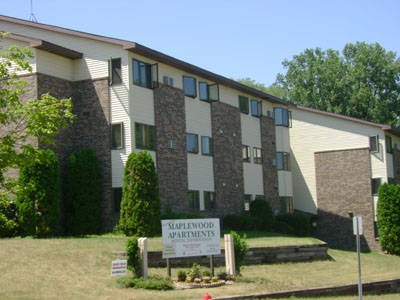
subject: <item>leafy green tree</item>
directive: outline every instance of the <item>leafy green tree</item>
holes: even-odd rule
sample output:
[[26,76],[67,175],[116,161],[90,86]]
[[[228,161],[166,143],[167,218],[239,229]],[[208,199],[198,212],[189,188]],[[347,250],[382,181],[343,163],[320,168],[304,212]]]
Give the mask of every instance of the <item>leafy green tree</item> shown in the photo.
[[263,220],[263,229],[269,231],[271,231],[273,226],[274,220],[274,215],[270,203],[264,199],[254,199],[256,200],[250,202],[250,212],[252,216],[258,217]]
[[235,267],[237,274],[241,275],[240,270],[241,268],[245,259],[247,253],[249,249],[249,247],[246,241],[244,240],[248,237],[244,233],[242,238],[239,234],[234,231],[231,231],[230,234],[232,235],[234,247]]
[[23,234],[41,237],[51,236],[59,233],[60,211],[60,203],[61,195],[59,170],[57,157],[52,150],[43,150],[40,154],[40,159],[34,160],[24,165],[20,170],[18,182],[19,186],[16,203],[18,208],[18,215]]
[[240,79],[235,80],[240,83],[255,89],[271,95],[282,99],[285,95],[285,91],[282,87],[277,84],[274,84],[270,86],[265,86],[265,84],[257,82],[254,80],[250,78],[244,78]]
[[87,148],[72,154],[69,159],[66,183],[65,204],[66,202],[66,221],[67,233],[71,235],[76,235],[95,234],[99,232],[100,226],[100,210],[99,206],[101,190],[99,163],[97,157],[92,149]]
[[[44,156],[37,155],[37,148],[31,142],[33,137],[39,144],[54,144],[54,137],[62,128],[66,128],[70,122],[74,120],[76,116],[72,112],[72,103],[71,99],[58,100],[48,94],[43,94],[40,99],[34,99],[24,102],[20,100],[27,82],[18,76],[18,72],[23,71],[30,72],[31,68],[29,64],[29,59],[33,58],[33,54],[27,47],[22,49],[16,46],[12,46],[4,51],[0,44],[0,188],[2,197],[8,197],[7,194],[15,191],[16,182],[12,178],[7,176],[6,172],[11,168],[18,168],[31,161],[39,159]],[[0,32],[0,41],[8,36],[4,32]]]
[[391,125],[396,127],[400,125],[400,59],[396,57],[396,52],[387,51],[377,43],[369,44],[360,41],[355,44],[346,44],[342,52],[330,49],[324,51],[319,48],[313,49],[307,49],[303,52],[294,56],[292,60],[284,60],[283,65],[287,70],[286,75],[278,74],[275,85],[281,86],[285,91],[284,99],[294,103],[318,109],[350,116],[369,121]]
[[389,254],[400,255],[400,213],[399,215],[400,207],[400,185],[390,185],[386,183],[381,185],[379,191],[379,199],[377,207],[377,222],[380,238],[380,245],[383,251],[387,251]]
[[131,153],[128,158],[124,171],[123,193],[122,197],[120,217],[120,227],[125,234],[129,236],[153,236],[160,232],[160,202],[157,190],[157,175],[155,171],[154,163],[150,154],[146,150],[138,153]]

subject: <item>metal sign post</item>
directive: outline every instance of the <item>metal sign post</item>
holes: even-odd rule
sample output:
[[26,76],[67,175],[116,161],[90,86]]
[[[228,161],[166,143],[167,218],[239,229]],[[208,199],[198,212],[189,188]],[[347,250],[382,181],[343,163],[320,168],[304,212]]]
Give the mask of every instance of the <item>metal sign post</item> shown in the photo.
[[357,251],[358,257],[358,286],[359,300],[362,300],[362,288],[361,269],[360,250],[360,237],[363,233],[362,222],[362,217],[360,216],[355,216],[357,217],[353,217],[353,231],[356,236]]

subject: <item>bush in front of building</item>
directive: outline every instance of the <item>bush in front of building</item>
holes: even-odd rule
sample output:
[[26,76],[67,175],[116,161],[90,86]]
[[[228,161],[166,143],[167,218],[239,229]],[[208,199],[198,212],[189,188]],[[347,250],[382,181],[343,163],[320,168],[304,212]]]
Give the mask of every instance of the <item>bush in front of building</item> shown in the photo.
[[16,202],[18,210],[18,217],[23,235],[29,235],[39,237],[45,237],[59,234],[60,214],[60,200],[61,198],[58,160],[53,151],[49,150],[39,151],[40,159],[33,159],[27,164],[20,169],[18,181],[18,190]]
[[8,198],[7,195],[0,194],[0,237],[13,237],[17,235],[19,229],[19,225],[17,221],[17,210],[15,201]]
[[229,215],[224,216],[223,221],[223,223],[224,227],[233,230],[262,230],[263,228],[263,220],[260,218],[255,216],[247,215],[240,215],[242,216],[229,214]]
[[400,255],[400,213],[399,215],[400,207],[400,185],[390,185],[386,183],[381,185],[379,189],[379,200],[377,206],[377,224],[379,232],[380,240],[380,245],[383,251],[385,251],[390,254],[396,255]]
[[[286,234],[294,235],[302,237],[311,235],[310,234],[311,227],[310,222],[310,218],[307,214],[296,212],[292,214],[285,214],[276,216],[275,230],[279,231],[279,229],[284,229]],[[287,223],[287,226],[282,225]]]
[[87,148],[72,154],[69,159],[66,180],[65,197],[66,219],[66,233],[69,235],[76,235],[95,234],[99,232],[100,226],[100,207],[99,207],[101,191],[99,164],[97,157],[92,149]]
[[120,229],[128,236],[134,236],[151,237],[161,232],[160,212],[161,208],[160,201],[157,191],[157,177],[153,160],[150,154],[146,150],[138,153],[131,153],[129,156],[125,166],[120,216]]
[[269,202],[263,199],[256,199],[250,202],[250,214],[255,217],[262,219],[263,223],[263,228],[261,229],[268,231],[272,231],[273,227],[274,220],[274,216],[271,205]]

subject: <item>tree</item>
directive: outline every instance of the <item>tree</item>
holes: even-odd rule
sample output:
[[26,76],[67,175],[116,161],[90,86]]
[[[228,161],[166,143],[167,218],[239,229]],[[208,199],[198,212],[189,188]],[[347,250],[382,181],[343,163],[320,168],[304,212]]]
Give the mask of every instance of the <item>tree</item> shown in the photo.
[[74,235],[97,234],[100,228],[100,210],[99,206],[101,190],[99,165],[98,160],[93,150],[88,148],[72,154],[69,159],[66,183],[65,204],[66,202],[66,220],[67,234]]
[[[18,168],[33,160],[41,159],[42,155],[38,155],[40,151],[30,143],[32,137],[42,144],[54,144],[54,136],[59,133],[62,128],[66,128],[76,117],[72,112],[72,103],[71,99],[65,99],[59,100],[48,94],[43,94],[40,99],[34,99],[24,102],[20,100],[26,86],[26,82],[22,79],[18,77],[18,72],[30,72],[31,68],[29,64],[29,59],[33,58],[33,54],[27,47],[22,49],[16,46],[12,46],[4,51],[0,45],[0,164],[0,188],[1,192],[0,197],[7,198],[10,192],[15,192],[15,179],[6,177],[6,172],[11,168]],[[8,35],[0,31],[0,41]]]
[[150,154],[146,150],[138,153],[131,153],[128,158],[124,171],[123,193],[122,197],[120,217],[120,227],[125,234],[129,236],[152,236],[158,233],[160,229],[160,202],[157,191],[157,175],[155,171],[154,163]]
[[21,167],[18,181],[19,185],[16,202],[18,209],[18,216],[21,227],[25,235],[31,235],[39,237],[44,237],[59,234],[60,208],[60,203],[61,195],[59,170],[57,157],[52,150],[45,150],[40,153],[41,157],[28,163]]
[[386,251],[390,254],[400,255],[400,213],[399,215],[400,207],[400,185],[390,185],[386,183],[381,185],[379,191],[379,199],[377,207],[377,222],[380,238],[380,245],[383,251]]
[[361,41],[354,44],[346,44],[341,54],[335,50],[329,49],[324,51],[319,48],[313,49],[306,49],[303,53],[294,56],[292,61],[284,60],[283,65],[287,70],[286,75],[278,74],[276,84],[283,87],[285,91],[284,99],[296,104],[349,116],[378,123],[387,124],[396,127],[400,126],[400,61],[395,52],[385,50],[378,43],[368,44]]
[[280,86],[276,84],[274,84],[268,87],[265,86],[265,84],[256,82],[255,80],[248,78],[244,78],[242,79],[237,79],[236,81],[240,83],[255,89],[271,95],[279,98],[283,98],[285,94],[285,90]]

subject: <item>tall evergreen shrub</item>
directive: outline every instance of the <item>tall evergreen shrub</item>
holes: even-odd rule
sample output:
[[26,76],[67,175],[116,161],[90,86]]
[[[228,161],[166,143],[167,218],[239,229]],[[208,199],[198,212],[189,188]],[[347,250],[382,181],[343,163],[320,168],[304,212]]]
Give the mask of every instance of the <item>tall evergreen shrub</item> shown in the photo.
[[251,215],[252,215],[259,218],[263,220],[263,229],[268,231],[272,231],[272,229],[274,221],[274,217],[273,213],[272,208],[269,202],[264,199],[254,199],[256,200],[250,202],[250,211]]
[[18,190],[16,203],[18,208],[18,216],[23,234],[39,237],[44,237],[59,234],[60,208],[60,200],[61,196],[60,189],[60,181],[58,160],[53,151],[49,150],[38,152],[42,159],[33,160],[24,166],[20,168],[18,183]]
[[377,207],[377,222],[380,238],[380,245],[383,251],[387,251],[389,254],[400,255],[400,185],[390,185],[386,183],[380,186],[379,193],[379,199]]
[[160,202],[157,190],[157,175],[155,171],[154,163],[150,154],[146,150],[138,153],[131,153],[128,158],[124,171],[123,193],[122,197],[120,217],[120,227],[125,234],[129,236],[153,236],[160,232]]
[[66,211],[66,226],[68,235],[76,235],[95,234],[99,232],[100,226],[100,209],[99,207],[101,192],[99,164],[97,157],[92,149],[87,148],[72,154],[69,159],[66,182],[66,191],[65,195]]

